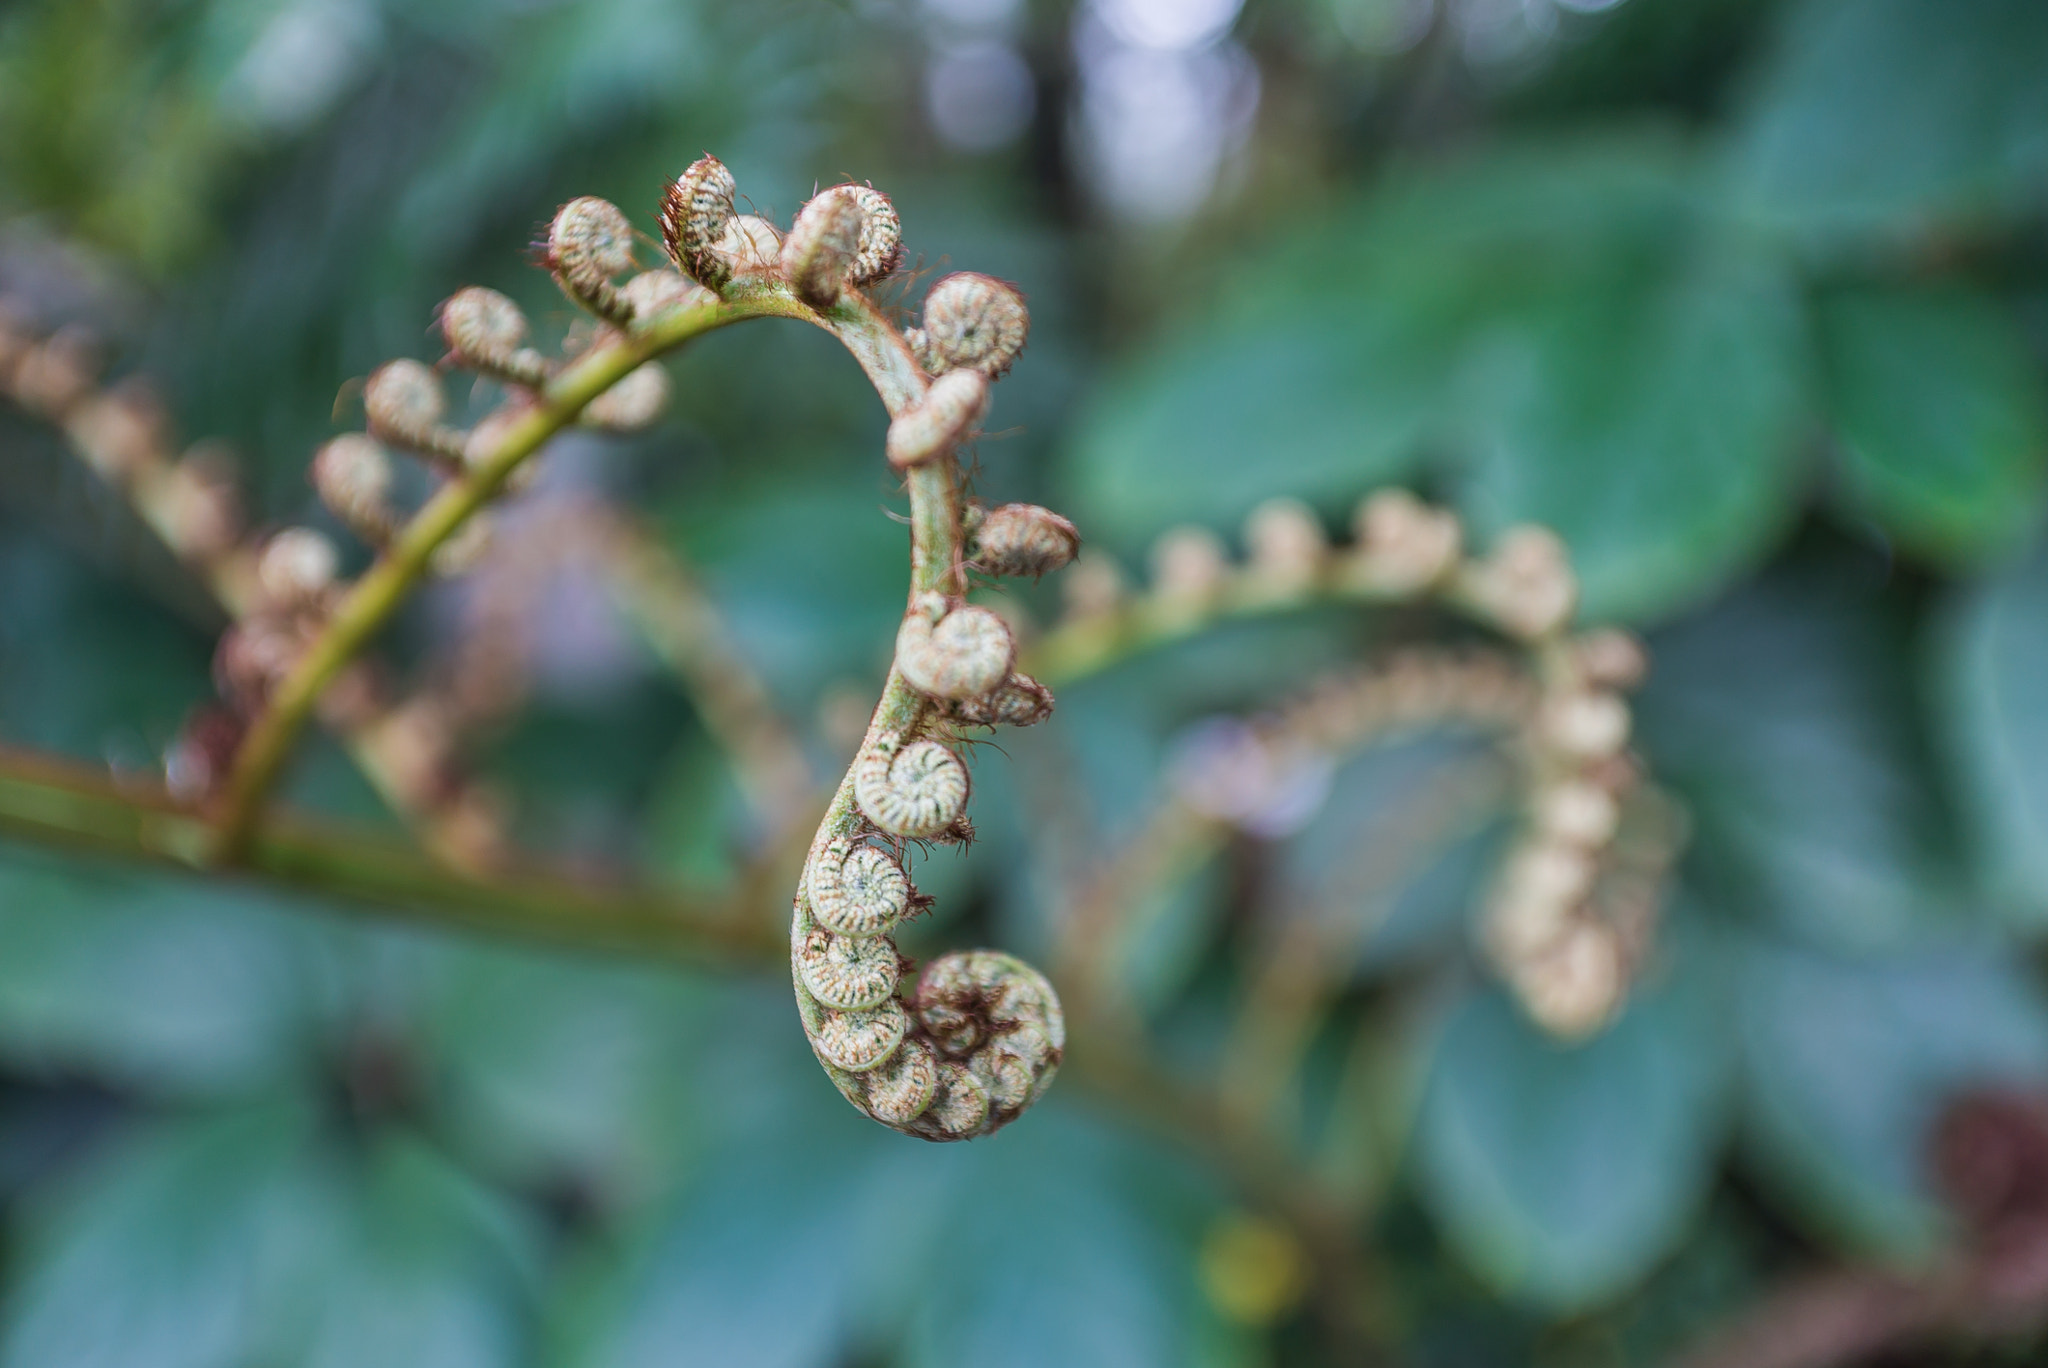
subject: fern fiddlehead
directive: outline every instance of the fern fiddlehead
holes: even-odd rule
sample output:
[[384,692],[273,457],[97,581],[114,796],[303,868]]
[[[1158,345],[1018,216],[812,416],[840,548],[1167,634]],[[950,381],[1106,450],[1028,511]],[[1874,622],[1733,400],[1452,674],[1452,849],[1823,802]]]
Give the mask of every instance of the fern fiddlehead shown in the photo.
[[[810,199],[778,244],[766,222],[733,214],[734,180],[709,156],[690,167],[668,191],[661,215],[665,242],[676,265],[729,300],[770,288],[791,292],[838,334],[873,377],[892,416],[885,455],[905,477],[911,502],[912,582],[891,670],[863,741],[815,836],[792,908],[791,963],[796,1005],[815,1054],[840,1092],[871,1118],[908,1134],[942,1142],[988,1135],[1022,1113],[1049,1087],[1065,1046],[1064,1022],[1057,994],[1037,969],[992,949],[942,954],[913,978],[891,932],[922,905],[904,862],[909,842],[965,843],[971,781],[959,747],[962,727],[1033,724],[1051,712],[1050,691],[1014,671],[1016,644],[1000,616],[965,602],[969,563],[988,573],[1044,573],[1071,558],[1078,540],[1066,520],[1025,506],[968,514],[956,456],[986,412],[990,384],[1010,367],[1028,335],[1028,312],[1015,289],[984,275],[954,275],[940,281],[927,297],[924,328],[898,333],[861,293],[900,261],[900,223],[886,196],[868,186],[833,186]],[[983,562],[970,562],[968,518],[993,532]]]

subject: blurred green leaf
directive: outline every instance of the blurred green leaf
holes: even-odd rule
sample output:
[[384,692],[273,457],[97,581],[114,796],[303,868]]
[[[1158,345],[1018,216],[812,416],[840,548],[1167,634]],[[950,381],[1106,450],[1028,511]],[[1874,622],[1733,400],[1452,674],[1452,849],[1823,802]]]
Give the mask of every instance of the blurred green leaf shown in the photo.
[[690,1124],[690,1089],[698,1079],[689,1062],[706,1010],[699,990],[674,969],[562,958],[519,947],[450,945],[423,1009],[424,1046],[435,1083],[432,1103],[468,1154],[481,1156],[489,1168],[536,1187],[568,1183],[609,1207],[627,1205],[664,1190],[701,1142]]
[[1502,1292],[1553,1310],[1579,1310],[1623,1292],[1677,1243],[1707,1189],[1723,1134],[1727,1055],[1698,988],[1638,996],[1613,1026],[1582,1045],[1568,1046],[1546,1037],[1498,990],[1476,994],[1459,1009],[1438,1039],[1414,1139],[1422,1194],[1461,1253]]
[[1226,528],[1262,498],[1284,494],[1307,498],[1332,511],[1377,485],[1405,478],[1421,466],[1421,445],[1442,423],[1455,371],[1472,327],[1557,269],[1586,270],[1623,243],[1634,261],[1653,226],[1666,228],[1674,214],[1672,150],[1659,140],[1600,138],[1583,145],[1525,146],[1393,176],[1373,194],[1238,254],[1218,283],[1181,302],[1162,343],[1102,388],[1086,408],[1069,452],[1068,474],[1077,510],[1088,533],[1130,546],[1182,520]]
[[1848,948],[1898,944],[1967,915],[1932,775],[1920,750],[1905,642],[1875,583],[1846,572],[1799,571],[1773,575],[1701,617],[1651,639],[1655,673],[1640,699],[1640,733],[1655,772],[1685,799],[1694,826],[1687,878],[1718,911],[1773,923]]
[[276,1101],[158,1124],[128,1138],[81,1175],[75,1194],[50,1215],[9,1298],[0,1355],[7,1368],[215,1368],[221,1364],[279,1361],[293,1340],[293,1325],[320,1291],[312,1279],[326,1225],[338,1216],[338,1196],[304,1160],[314,1116],[298,1101]]
[[706,1095],[720,1099],[722,1137],[676,1202],[644,1211],[616,1247],[600,1251],[566,1282],[549,1327],[554,1361],[579,1368],[650,1368],[678,1363],[744,1363],[769,1368],[826,1368],[907,1337],[906,1362],[1173,1364],[1187,1364],[1208,1315],[1194,1299],[1189,1256],[1154,1223],[1187,1218],[1189,1195],[1164,1178],[1156,1158],[1054,1106],[1038,1110],[996,1138],[971,1146],[933,1146],[883,1130],[850,1109],[820,1079],[799,1034],[769,1031],[788,1011],[778,993],[761,995],[764,1018],[733,1019],[698,1038]]
[[2013,320],[1995,300],[1975,292],[1887,287],[1835,292],[1821,296],[1817,318],[1831,408],[1852,506],[1872,517],[1908,548],[1950,565],[1971,566],[2012,549],[2038,522],[2048,488],[2048,398],[2034,358]]
[[1146,1199],[1145,1159],[1110,1134],[1050,1107],[971,1152],[946,1209],[929,1227],[919,1253],[922,1277],[902,1362],[909,1368],[945,1368],[969,1362],[984,1368],[1035,1368],[1048,1364],[1116,1365],[1123,1368],[1214,1363],[1230,1353],[1215,1319],[1197,1295],[1191,1258],[1166,1237]]
[[2048,55],[2048,11],[2033,0],[1804,0],[1789,12],[1778,49],[1767,63],[1739,138],[1741,178],[1748,198],[1763,214],[1795,225],[1823,244],[1864,234],[1902,235],[2026,212],[2048,202]]
[[12,1368],[60,1363],[81,1368],[213,1368],[225,1364],[285,1362],[330,1368],[375,1364],[403,1368],[485,1368],[517,1362],[518,1306],[532,1272],[534,1230],[504,1204],[414,1140],[375,1136],[367,1153],[349,1154],[328,1148],[318,1137],[316,1113],[297,1100],[275,1100],[151,1124],[97,1160],[53,1213],[9,1308],[2,1360]]
[[417,1139],[395,1133],[375,1138],[368,1153],[351,1157],[344,1178],[350,1181],[326,1257],[298,1290],[311,1301],[298,1346],[288,1360],[309,1368],[508,1368],[527,1361],[527,1315],[539,1270],[539,1223]]
[[1606,289],[1593,282],[1561,283],[1557,294],[1482,336],[1474,384],[1484,387],[1470,431],[1474,463],[1460,502],[1480,529],[1496,531],[1513,522],[1538,522],[1565,537],[1582,584],[1582,614],[1593,619],[1650,619],[1697,600],[1755,562],[1788,523],[1803,473],[1796,455],[1805,419],[1805,353],[1797,297],[1778,260],[1733,241],[1682,247],[1669,265]]
[[185,879],[127,875],[0,847],[0,1051],[21,1065],[55,1073],[76,1072],[148,1091],[211,1093],[239,1089],[291,1074],[310,1053],[320,1021],[320,930],[261,899]]
[[124,254],[155,273],[185,262],[213,230],[209,201],[236,149],[232,130],[218,118],[207,90],[184,60],[193,6],[161,6],[127,0],[83,0],[79,3],[11,6],[0,18],[0,126],[16,131],[0,141],[0,196],[60,213],[68,228]]
[[1949,605],[1934,657],[1944,736],[1962,782],[1962,800],[1992,888],[1999,899],[2037,927],[2048,921],[2048,695],[2042,684],[2048,677],[2048,551],[2037,550],[2027,561],[1974,588]]
[[1123,934],[1116,960],[1120,985],[1142,1009],[1163,1013],[1185,992],[1202,967],[1228,911],[1227,865],[1213,855],[1146,890],[1136,904],[1121,910]]
[[811,1067],[811,1077],[778,1069],[775,1083],[790,1090],[760,1122],[709,1156],[705,1175],[681,1201],[649,1222],[643,1235],[587,1274],[559,1309],[556,1331],[562,1361],[580,1368],[655,1368],[678,1363],[743,1363],[768,1368],[821,1368],[840,1363],[853,1343],[874,1336],[880,1308],[911,1294],[932,1251],[917,1245],[935,1215],[936,1185],[957,1172],[961,1157],[882,1130],[844,1105]]
[[[554,206],[517,203],[546,193],[543,177],[570,144],[611,141],[604,136],[630,130],[655,111],[672,112],[697,104],[716,66],[708,61],[698,6],[673,0],[624,0],[618,3],[511,8],[487,25],[423,13],[424,22],[463,47],[477,46],[499,70],[499,78],[478,84],[438,138],[433,154],[396,206],[395,223],[407,239],[441,249],[439,255],[500,213],[547,214]],[[606,194],[612,187],[593,185],[577,193]]]
[[210,647],[204,639],[128,588],[53,547],[39,532],[11,521],[0,534],[0,736],[98,762],[139,768],[153,764],[193,703],[212,694],[207,665]]
[[1439,379],[1395,327],[1375,328],[1353,308],[1331,305],[1268,326],[1209,331],[1196,324],[1119,380],[1093,405],[1073,461],[1076,505],[1089,532],[1129,544],[1183,521],[1225,526],[1264,498],[1285,492],[1327,506],[1355,497],[1362,489],[1406,479],[1420,462],[1419,443]]
[[1128,547],[1180,520],[1226,526],[1260,498],[1287,493],[1332,508],[1432,464],[1464,473],[1460,503],[1485,535],[1524,519],[1553,525],[1574,547],[1589,617],[1655,617],[1699,596],[1754,560],[1786,522],[1801,476],[1796,447],[1805,418],[1806,361],[1798,297],[1783,263],[1769,247],[1725,221],[1690,155],[1665,136],[1603,136],[1522,145],[1390,179],[1376,194],[1250,258],[1180,326],[1184,336],[1110,384],[1085,413],[1068,465],[1083,526]]
[[1943,1226],[1927,1181],[1925,1141],[1942,1104],[1967,1086],[2003,1082],[2036,1089],[2048,1081],[2048,1011],[2035,984],[1993,943],[1920,948],[1905,956],[1852,958],[1804,948],[1763,935],[1738,936],[1736,1020],[1741,1035],[1747,1135],[1757,1162],[1786,1202],[1824,1233],[1861,1247],[1903,1255],[1925,1254]]
[[799,481],[750,479],[721,490],[720,497],[694,499],[682,517],[679,543],[692,564],[698,565],[742,652],[764,676],[779,701],[792,711],[809,706],[826,683],[849,677],[871,680],[876,695],[887,668],[889,643],[900,616],[907,578],[908,532],[887,515],[900,507],[894,488],[870,460],[849,453],[841,469]]
[[690,728],[679,739],[648,803],[644,865],[649,871],[688,886],[715,888],[728,886],[745,835],[753,818],[726,754],[699,728]]

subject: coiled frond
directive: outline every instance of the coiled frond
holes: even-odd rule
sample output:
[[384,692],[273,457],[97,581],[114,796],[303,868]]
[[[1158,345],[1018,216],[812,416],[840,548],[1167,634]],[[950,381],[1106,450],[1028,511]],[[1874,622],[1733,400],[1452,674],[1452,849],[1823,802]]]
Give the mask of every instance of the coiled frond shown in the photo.
[[[964,499],[957,454],[986,414],[991,383],[1014,359],[1029,328],[1020,294],[988,276],[951,276],[927,300],[925,331],[900,335],[857,289],[893,269],[900,254],[896,214],[885,196],[869,187],[842,184],[808,202],[776,256],[782,288],[814,312],[805,316],[840,333],[867,368],[892,413],[885,456],[906,477],[911,501],[912,585],[889,680],[866,735],[814,840],[796,898],[791,933],[792,976],[801,1019],[822,1066],[847,1098],[880,1123],[931,1141],[985,1136],[1018,1116],[1049,1087],[1065,1046],[1059,998],[1039,971],[1005,953],[981,949],[940,956],[912,981],[889,933],[923,905],[903,861],[910,843],[970,841],[966,810],[972,787],[955,728],[1034,724],[1052,712],[1051,690],[1014,671],[1016,646],[1003,617],[965,601],[969,566],[990,573],[1040,574],[1069,560],[1079,539],[1065,519],[1028,505],[1007,505],[993,514]],[[665,212],[673,254],[702,280],[726,270],[738,217],[723,224],[720,248],[700,247],[731,187],[700,162],[672,190]],[[988,532],[973,561],[966,541],[970,527]],[[693,202],[706,226],[691,228]]]
[[950,605],[942,594],[922,594],[904,619],[895,644],[897,665],[907,683],[920,692],[936,699],[959,700],[983,697],[1000,686],[1009,676],[1016,652],[1008,626],[995,613],[980,607]]
[[877,829],[892,836],[914,839],[933,839],[946,833],[963,815],[971,787],[966,766],[952,748],[932,739],[905,741],[899,734],[885,733],[862,751],[852,769],[853,797],[862,815]]
[[581,197],[564,205],[550,225],[546,261],[564,292],[604,319],[624,328],[633,321],[633,309],[612,281],[633,267],[633,236],[630,221],[614,204],[596,197]]
[[850,281],[867,218],[855,200],[835,187],[812,198],[798,214],[782,247],[781,267],[799,297],[815,307],[830,308]]
[[989,382],[978,370],[962,369],[949,372],[931,385],[920,404],[895,418],[887,435],[886,453],[891,464],[900,469],[948,456],[972,433],[987,409]]
[[1080,549],[1080,535],[1070,520],[1037,505],[1011,503],[988,509],[970,508],[967,529],[975,568],[995,576],[1038,578],[1071,562]]
[[947,276],[934,286],[925,301],[920,347],[927,368],[936,374],[962,367],[976,369],[993,381],[1005,374],[1023,350],[1029,333],[1029,315],[1021,293],[1005,282],[981,273],[963,272]]
[[735,213],[736,182],[731,172],[716,158],[707,154],[691,165],[668,189],[661,205],[660,220],[666,252],[687,275],[714,291],[720,290],[732,274],[728,265],[715,250]]

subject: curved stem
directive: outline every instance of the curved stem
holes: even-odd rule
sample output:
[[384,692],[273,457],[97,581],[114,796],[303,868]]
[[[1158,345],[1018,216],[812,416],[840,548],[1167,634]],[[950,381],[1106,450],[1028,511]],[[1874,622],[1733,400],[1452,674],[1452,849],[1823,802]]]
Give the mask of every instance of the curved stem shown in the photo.
[[429,569],[434,552],[501,488],[514,469],[581,413],[586,405],[642,364],[718,326],[763,314],[764,310],[729,303],[679,310],[638,335],[588,352],[549,383],[531,410],[506,430],[495,449],[441,489],[402,530],[386,552],[358,582],[276,692],[241,747],[220,812],[213,859],[232,860],[246,844],[259,809],[325,687],[390,618]]
[[[911,510],[911,582],[908,598],[933,590],[959,594],[965,589],[962,565],[964,536],[960,525],[957,462],[951,454],[910,469],[905,475]],[[848,291],[826,315],[802,313],[837,336],[866,373],[892,418],[915,406],[931,382],[901,336],[874,305],[858,292]],[[863,751],[885,730],[908,734],[922,721],[930,702],[909,686],[892,666],[863,743]],[[812,849],[854,831],[853,770],[848,767],[820,824]]]
[[[1475,601],[1469,567],[1462,567],[1446,582],[1429,592],[1392,591],[1363,579],[1332,572],[1307,583],[1277,587],[1263,580],[1253,567],[1233,566],[1224,582],[1198,604],[1143,594],[1106,610],[1067,617],[1020,650],[1019,668],[1048,685],[1065,684],[1102,672],[1136,656],[1201,635],[1222,623],[1334,605],[1393,607],[1429,602],[1496,632],[1498,627]],[[1555,635],[1526,644],[1541,663],[1554,651]]]
[[[909,471],[908,483],[911,501],[912,553],[911,598],[928,591],[958,585],[962,534],[958,520],[955,461],[949,456]],[[909,685],[893,664],[860,750],[865,751],[884,733],[912,734],[923,721],[931,702]],[[849,766],[818,829],[812,848],[814,852],[838,837],[853,834],[861,825],[854,802],[854,768]]]
[[[712,329],[747,318],[777,316],[809,321],[836,334],[868,375],[892,416],[913,404],[929,382],[903,339],[872,304],[853,291],[823,315],[804,304],[780,281],[738,283],[721,302],[676,311],[636,333],[586,354],[555,377],[538,396],[539,403],[504,432],[495,449],[442,489],[406,526],[375,565],[361,578],[280,687],[242,745],[220,811],[212,858],[231,861],[247,841],[262,803],[327,684],[388,621],[429,568],[434,552],[501,488],[512,472],[596,398],[639,366]],[[957,510],[947,510],[955,520],[951,561],[958,561]]]

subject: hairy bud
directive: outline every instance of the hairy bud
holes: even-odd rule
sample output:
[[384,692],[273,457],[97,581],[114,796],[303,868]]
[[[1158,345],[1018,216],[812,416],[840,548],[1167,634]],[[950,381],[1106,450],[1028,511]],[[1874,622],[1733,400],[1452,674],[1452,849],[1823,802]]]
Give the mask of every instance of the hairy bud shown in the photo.
[[1611,928],[1589,918],[1575,921],[1546,952],[1510,969],[1510,978],[1531,1018],[1549,1034],[1567,1041],[1588,1037],[1607,1023],[1620,1005],[1629,974],[1625,949]]
[[835,304],[849,280],[860,251],[865,216],[845,187],[834,187],[812,198],[798,214],[780,253],[781,268],[800,298],[822,310]]
[[940,1082],[940,1067],[930,1046],[920,1040],[908,1040],[885,1064],[861,1075],[865,1110],[877,1120],[899,1129],[907,1129],[933,1106]]
[[1549,530],[1532,524],[1509,528],[1486,559],[1470,569],[1470,589],[1474,603],[1508,633],[1525,639],[1546,635],[1567,624],[1576,606],[1578,587],[1563,543]]
[[839,838],[828,843],[806,866],[805,884],[814,917],[827,930],[846,936],[877,936],[887,933],[910,912],[912,890],[903,868],[892,856],[878,847]]
[[631,432],[647,427],[660,417],[668,401],[670,385],[666,370],[659,362],[649,361],[628,374],[588,404],[583,414],[584,420],[592,425],[616,432]]
[[371,374],[364,391],[364,405],[371,433],[385,441],[460,462],[466,440],[463,434],[442,424],[447,407],[440,380],[432,368],[416,360],[402,358],[386,364]]
[[754,215],[736,215],[727,225],[715,250],[725,263],[732,276],[740,278],[779,275],[781,269],[782,239],[774,224],[765,218]]
[[539,353],[523,346],[529,330],[525,315],[513,301],[497,291],[473,285],[458,292],[441,305],[440,328],[454,358],[473,370],[528,388],[538,388],[549,378],[546,363]]
[[1628,706],[1618,694],[1605,690],[1565,693],[1547,702],[1535,722],[1539,743],[1578,763],[1603,760],[1618,754],[1627,743],[1631,722]]
[[1490,900],[1486,929],[1488,945],[1501,964],[1511,966],[1544,952],[1563,935],[1594,886],[1599,869],[1589,853],[1578,847],[1548,839],[1519,847],[1504,864]]
[[950,710],[954,721],[969,725],[1026,727],[1042,722],[1052,714],[1055,700],[1050,690],[1028,675],[1013,672],[1003,684],[988,694],[955,702]]
[[1613,838],[1619,823],[1619,803],[1606,787],[1582,778],[1572,778],[1555,783],[1539,792],[1532,806],[1538,828],[1548,837],[1559,842],[1585,849],[1597,849]]
[[1088,551],[1077,556],[1071,573],[1062,577],[1062,592],[1068,613],[1081,618],[1100,616],[1115,612],[1124,602],[1128,591],[1122,572],[1113,558],[1096,551]]
[[323,503],[352,531],[373,545],[381,545],[392,533],[397,519],[389,498],[393,477],[391,460],[383,446],[367,435],[350,433],[332,439],[318,451],[311,466],[311,480]]
[[16,398],[32,412],[58,420],[90,393],[101,366],[99,342],[88,330],[74,325],[63,329],[43,341],[30,345],[17,360],[11,382]]
[[945,954],[925,965],[911,1003],[920,1025],[942,1055],[938,1095],[912,1128],[930,1139],[953,1140],[993,1132],[1019,1115],[1047,1091],[1064,1054],[1064,1015],[1052,987],[1036,969],[1016,957],[988,949]]
[[849,194],[863,214],[859,251],[854,261],[850,277],[854,285],[866,285],[886,277],[900,265],[903,257],[900,220],[891,200],[886,194],[868,185],[852,184],[840,188]]
[[823,1006],[844,1012],[874,1008],[891,997],[897,985],[899,966],[895,946],[886,937],[858,937],[838,935],[814,925],[806,929],[798,918],[792,940],[792,959],[801,985]]
[[979,698],[1000,686],[1009,674],[1016,652],[1008,627],[996,614],[980,606],[950,606],[944,595],[929,593],[920,596],[902,622],[896,645],[896,665],[909,685],[930,697],[953,700]]
[[[530,404],[521,397],[513,397],[480,420],[465,438],[461,461],[466,468],[475,469],[488,463],[496,457],[509,432],[530,416]],[[507,488],[516,492],[529,483],[538,467],[541,452],[536,452],[514,470],[507,482]]]
[[117,485],[126,484],[158,459],[165,445],[170,418],[164,404],[147,383],[136,377],[131,377],[79,404],[65,420],[79,453],[100,476]]
[[653,321],[668,314],[715,301],[716,297],[700,285],[675,271],[663,269],[643,272],[633,277],[621,290],[621,294],[632,308],[636,327],[644,328]]
[[571,201],[561,208],[550,225],[546,251],[547,264],[566,294],[608,321],[623,327],[632,322],[632,309],[612,283],[613,278],[633,267],[633,235],[630,222],[618,207],[601,198],[585,196]]
[[1621,629],[1607,628],[1586,633],[1573,643],[1580,670],[1587,683],[1596,687],[1626,690],[1637,688],[1648,675],[1650,661],[1642,644],[1635,636]]
[[659,220],[667,253],[686,274],[716,292],[730,280],[730,265],[715,251],[735,213],[736,182],[730,171],[717,159],[707,154],[689,167],[665,192]]
[[1080,550],[1080,538],[1073,522],[1040,506],[1012,502],[988,510],[981,515],[972,533],[973,560],[979,569],[996,576],[1037,578],[1068,564]]
[[333,585],[339,569],[339,557],[332,540],[312,528],[294,527],[280,531],[267,541],[257,562],[257,580],[267,599],[281,607],[294,608],[316,605]]
[[168,469],[163,488],[165,538],[175,552],[188,560],[202,561],[224,553],[233,546],[242,528],[242,512],[230,459],[217,444],[198,444]]
[[1265,501],[1254,509],[1247,520],[1245,534],[1252,573],[1268,587],[1281,592],[1303,592],[1316,582],[1329,549],[1322,529],[1312,511],[1298,500],[1278,498]]
[[851,1011],[823,1010],[817,1026],[811,1033],[811,1041],[819,1056],[834,1067],[855,1074],[875,1068],[889,1060],[904,1043],[911,1024],[908,1014],[899,1003],[890,998],[873,1009]]
[[970,788],[966,767],[950,748],[931,739],[906,742],[896,733],[884,733],[856,760],[854,768],[854,796],[861,813],[880,830],[894,836],[927,839],[940,836],[956,823],[964,811]]
[[919,465],[952,452],[974,430],[985,413],[988,399],[988,381],[980,372],[964,368],[941,376],[931,384],[920,403],[897,417],[888,430],[885,449],[890,463],[898,469]]
[[246,715],[260,710],[273,690],[295,665],[307,642],[302,618],[264,613],[251,616],[229,627],[219,640],[213,663],[214,680],[223,698]]
[[1196,525],[1169,529],[1154,543],[1150,555],[1153,594],[1167,607],[1178,612],[1205,609],[1222,589],[1230,570],[1222,541],[1210,530]]
[[925,299],[921,349],[927,369],[941,373],[963,367],[976,369],[993,381],[1006,373],[1024,347],[1029,332],[1029,315],[1021,293],[1004,281],[972,272],[951,274],[938,282]]
[[1405,490],[1381,490],[1359,506],[1353,523],[1357,544],[1352,561],[1352,576],[1367,588],[1404,597],[1421,592],[1442,580],[1457,564],[1463,543],[1457,516],[1445,510],[1431,509]]

